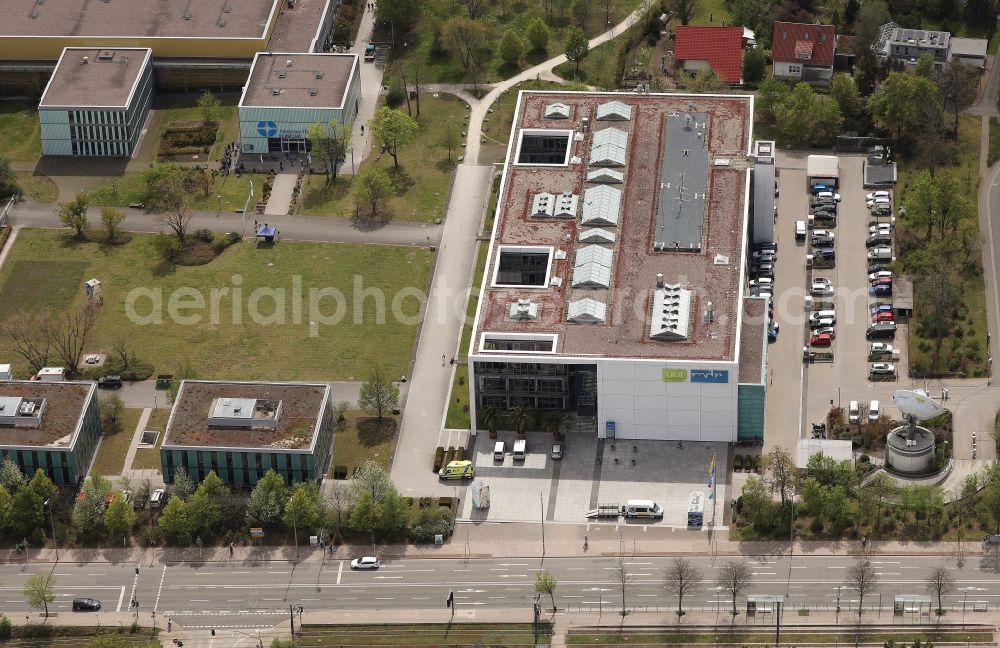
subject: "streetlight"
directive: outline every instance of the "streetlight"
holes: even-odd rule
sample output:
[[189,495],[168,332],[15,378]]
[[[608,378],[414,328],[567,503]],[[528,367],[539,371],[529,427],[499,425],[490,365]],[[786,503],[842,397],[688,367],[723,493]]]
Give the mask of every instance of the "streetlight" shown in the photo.
[[838,387],[834,389],[836,389],[837,397],[837,406],[839,410],[841,407],[841,389],[842,388]]
[[50,499],[46,499],[43,504],[44,507],[48,509],[50,521],[50,525],[52,533],[52,537],[55,550],[56,561],[58,562],[59,558],[58,545],[54,528],[54,524],[52,508],[50,504]]
[[543,497],[541,490],[539,493],[540,502],[541,522],[542,544],[542,556],[544,559],[545,553],[545,531],[544,527],[545,511]]

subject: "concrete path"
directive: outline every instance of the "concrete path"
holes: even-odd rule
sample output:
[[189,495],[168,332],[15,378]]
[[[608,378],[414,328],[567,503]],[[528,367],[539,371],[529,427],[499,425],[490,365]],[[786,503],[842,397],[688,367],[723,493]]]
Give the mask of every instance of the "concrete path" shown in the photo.
[[297,179],[297,173],[279,173],[274,177],[268,201],[265,207],[264,214],[268,216],[279,216],[288,214]]
[[436,446],[462,444],[464,434],[453,434],[451,439],[442,432],[455,367],[448,362],[457,355],[477,248],[474,243],[488,196],[491,167],[462,164],[457,169],[455,186],[463,189],[452,193],[432,283],[421,328],[408,401],[404,412],[391,475],[401,493],[410,496],[453,495],[453,486],[440,483],[431,470]]
[[152,408],[144,408],[133,434],[126,456],[122,474],[127,475],[130,479],[134,477],[134,473],[132,466],[135,455],[141,441],[143,431],[145,431],[150,417],[153,412]]
[[367,43],[371,40],[370,36],[374,28],[374,12],[365,11],[354,44],[350,52],[360,57],[360,80],[361,96],[356,117],[353,125],[352,142],[353,156],[348,155],[348,161],[339,168],[338,175],[353,175],[363,159],[367,156],[371,143],[371,133],[368,124],[374,114],[382,88],[384,71],[373,63],[364,61],[364,50]]
[[996,63],[996,56],[988,56],[987,61],[988,69],[986,73],[986,82],[981,85],[981,91],[976,103],[964,112],[973,114],[986,115],[1000,115],[1000,110],[997,105],[998,91],[1000,91],[1000,72]]
[[[405,221],[391,221],[385,224],[333,217],[311,217],[280,215],[265,219],[279,229],[281,240],[419,246],[437,245],[442,227],[434,224]],[[194,213],[189,227],[191,231],[202,228],[218,231],[241,231],[247,238],[252,236],[255,218],[252,214],[243,215],[227,212],[204,211]],[[14,227],[64,228],[58,218],[56,205],[26,201],[17,205],[12,211],[10,220]],[[163,232],[168,230],[162,223],[159,216],[142,210],[126,209],[127,217],[122,226],[123,230],[139,233]],[[100,207],[91,207],[89,216],[92,226],[100,223]]]

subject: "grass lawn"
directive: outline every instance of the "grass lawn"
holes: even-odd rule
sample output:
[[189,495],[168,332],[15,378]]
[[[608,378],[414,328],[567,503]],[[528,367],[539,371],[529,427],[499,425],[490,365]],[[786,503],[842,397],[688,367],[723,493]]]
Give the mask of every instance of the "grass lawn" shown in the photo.
[[[235,95],[216,95],[221,104],[218,110],[218,121],[220,126],[216,141],[207,157],[201,154],[198,158],[189,155],[170,158],[176,161],[188,161],[203,164],[207,162],[216,163],[221,157],[226,144],[239,139],[239,121],[236,103],[239,98]],[[160,139],[172,122],[202,122],[203,114],[196,104],[198,97],[185,96],[187,97],[174,97],[158,98],[154,109],[161,112],[160,130],[154,148],[154,158],[159,155]]]
[[376,417],[370,417],[359,411],[352,410],[345,413],[345,421],[334,431],[333,459],[331,463],[330,476],[336,467],[343,466],[347,467],[347,474],[352,475],[355,468],[371,459],[388,470],[391,462],[398,435],[399,418],[391,416],[385,418],[380,427]]
[[483,135],[486,141],[481,147],[479,157],[479,164],[485,164],[501,162],[505,159],[519,91],[524,90],[564,90],[583,89],[582,84],[568,84],[549,81],[530,80],[519,83],[503,93],[494,103],[491,107],[493,111],[484,122],[483,129]]
[[460,364],[456,368],[446,420],[445,427],[451,429],[471,429],[471,414],[469,408],[468,373],[468,364]]
[[[116,340],[128,337],[141,360],[154,364],[157,373],[172,373],[185,356],[203,378],[237,378],[251,380],[355,380],[365,375],[373,363],[390,375],[406,375],[419,322],[418,295],[425,295],[432,253],[425,249],[359,245],[282,242],[270,248],[259,248],[250,243],[233,245],[205,266],[177,267],[163,263],[153,249],[152,236],[137,235],[124,245],[114,246],[70,240],[63,231],[23,229],[0,273],[0,303],[35,312],[45,308],[58,309],[86,300],[82,282],[93,276],[102,279],[105,300],[86,352],[105,350]],[[144,288],[147,296],[135,300],[133,321],[125,313],[130,290]],[[0,341],[0,357],[14,357],[8,341]],[[187,303],[202,299],[201,307],[177,309],[178,302]],[[153,321],[157,300],[161,305],[160,323]],[[183,326],[175,315],[196,317]],[[189,293],[173,294],[181,287]]]
[[[570,633],[566,635],[566,645],[627,645],[702,644],[773,645],[774,632],[708,632],[702,633],[684,632],[644,633],[627,631],[616,633]],[[861,632],[858,636],[853,632],[847,631],[835,633],[802,632],[786,631],[782,636],[782,645],[825,644],[836,642],[849,645],[857,639],[866,644],[881,644],[890,640],[911,642],[917,640],[939,642],[960,642],[968,639],[980,642],[993,642],[992,634],[987,632],[938,632],[914,629],[910,631],[894,632]]]
[[[382,646],[392,645],[407,646],[419,645],[426,648],[465,645],[513,646],[518,645],[528,646],[536,644],[532,624],[454,623],[450,624],[352,625],[304,625],[301,642],[303,646],[322,648],[375,645]],[[538,622],[538,643],[548,644],[553,627],[547,622]]]
[[53,203],[58,201],[59,197],[59,193],[57,185],[47,176],[43,174],[21,171],[16,172],[20,187],[24,196],[33,201],[41,203]]
[[104,433],[92,468],[90,473],[108,476],[117,475],[122,472],[127,452],[141,414],[143,410],[136,408],[127,408],[122,411],[113,427],[106,422],[102,425]]
[[989,130],[988,166],[992,166],[1000,157],[1000,118],[996,117],[990,117]]
[[[987,327],[983,274],[979,272],[958,274],[961,284],[956,288],[960,298],[958,310],[961,314],[950,335],[944,337],[939,352],[938,371],[964,371],[970,376],[986,376],[988,348],[986,343]],[[981,126],[980,116],[961,115],[959,125],[958,166],[937,167],[937,176],[950,176],[961,184],[975,206],[978,187]],[[931,307],[921,293],[921,286],[918,282],[914,286],[914,324],[909,327],[910,367],[912,371],[929,371],[933,365],[932,354],[938,348],[932,331],[927,331],[928,337],[921,336],[921,327],[915,324],[920,319],[926,320]],[[897,204],[905,206],[907,186],[922,169],[913,160],[899,160],[899,179],[897,185]],[[977,246],[975,263],[978,268],[982,267]],[[906,226],[905,220],[900,218],[902,227]]]
[[[440,143],[447,124],[457,124],[464,132],[468,111],[467,104],[453,95],[442,93],[435,97],[432,93],[421,93],[421,111],[416,140],[400,150],[400,167],[395,169],[391,155],[382,154],[379,159],[377,147],[360,166],[359,171],[374,163],[386,169],[395,186],[395,193],[381,209],[392,220],[431,222],[444,216],[447,195],[454,173],[457,157],[463,154],[461,147],[452,150],[452,158],[449,162],[447,149]],[[353,179],[350,175],[338,177],[333,183],[327,183],[325,175],[317,174],[309,177],[304,190],[300,213],[307,215],[328,215],[351,218],[355,216],[355,204],[350,191]],[[360,154],[356,151],[355,158],[360,162]],[[406,112],[405,104],[399,108]]]
[[14,163],[32,163],[37,161],[41,154],[40,132],[37,106],[24,101],[0,101],[0,152],[7,157]]
[[[217,177],[208,197],[200,194],[193,196],[192,209],[206,211],[219,211],[219,200],[218,196],[222,196],[222,211],[232,212],[245,206],[251,180],[253,183],[255,196],[259,196],[265,178],[264,174],[243,174],[239,177],[232,175]],[[88,189],[92,204],[125,207],[132,203],[141,202],[145,193],[145,188],[140,173],[126,173],[121,176],[101,180],[92,185]]]
[[137,449],[132,465],[132,470],[147,469],[161,470],[160,447],[163,440],[166,424],[171,410],[165,406],[156,408],[151,414],[144,429],[149,430],[156,430],[160,432],[154,448],[141,448]]
[[[574,23],[568,10],[554,10],[548,21],[550,36],[546,52],[528,52],[522,55],[520,64],[512,66],[504,64],[497,53],[497,44],[505,31],[510,29],[524,38],[529,23],[537,16],[545,17],[541,3],[510,0],[500,3],[482,3],[486,9],[480,19],[488,25],[489,40],[489,59],[482,65],[482,71],[475,80],[482,83],[492,83],[513,76],[522,70],[562,53],[567,29]],[[431,49],[435,31],[452,16],[464,14],[453,0],[422,0],[422,16],[415,28],[404,38],[397,38],[398,43],[406,42],[406,47],[396,47],[393,53],[397,60],[411,61],[415,59],[423,62],[427,82],[472,82],[472,78],[463,68],[459,59],[446,52],[432,54]],[[604,3],[592,0],[583,30],[591,37],[606,30]],[[639,0],[611,0],[610,24],[615,25],[639,5]]]

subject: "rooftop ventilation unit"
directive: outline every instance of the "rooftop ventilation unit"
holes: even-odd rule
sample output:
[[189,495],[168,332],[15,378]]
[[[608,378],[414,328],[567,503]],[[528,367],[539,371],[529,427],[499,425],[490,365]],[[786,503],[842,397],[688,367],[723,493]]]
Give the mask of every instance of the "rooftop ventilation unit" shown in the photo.
[[220,19],[218,22],[218,27],[222,28],[226,26],[226,22],[224,19]]
[[324,72],[322,71],[318,71],[315,73],[315,77],[317,80],[325,78],[324,77]]
[[316,89],[310,89],[309,91],[309,95],[312,96],[317,96],[318,94],[318,90]]
[[101,50],[98,55],[98,60],[113,60],[115,54],[115,50]]
[[580,324],[601,323],[606,321],[607,304],[591,298],[585,298],[569,302],[567,310],[567,321]]
[[281,94],[281,90],[277,88],[273,88],[275,89],[272,89],[272,94],[273,96],[277,96]]
[[85,65],[89,63],[89,58],[88,56],[84,56],[83,58],[82,56],[81,63],[83,65]]
[[[650,339],[661,341],[685,341],[689,338],[690,313],[692,298],[691,291],[683,288],[678,284],[665,284],[654,289],[649,334]],[[656,283],[660,282],[659,275]]]
[[714,265],[718,265],[721,266],[729,264],[729,257],[725,255],[716,254],[713,261]]
[[544,115],[546,119],[569,119],[571,110],[568,105],[561,103],[554,103],[546,106],[545,108]]
[[286,59],[285,63],[286,67],[291,67],[293,63],[294,62],[290,59]]
[[278,78],[286,78],[287,74],[285,71],[279,71],[278,74]]
[[226,13],[231,13],[232,9],[231,5],[227,3],[227,4],[224,5],[223,12]]
[[538,304],[532,302],[528,299],[518,299],[518,302],[510,304],[509,314],[510,318],[516,320],[533,320],[538,318]]

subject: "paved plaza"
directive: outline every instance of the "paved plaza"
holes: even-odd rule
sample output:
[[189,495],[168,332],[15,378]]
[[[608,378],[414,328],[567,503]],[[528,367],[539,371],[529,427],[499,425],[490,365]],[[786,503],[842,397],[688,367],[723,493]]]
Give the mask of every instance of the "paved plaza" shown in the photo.
[[[496,440],[480,434],[472,458],[476,467],[476,476],[463,499],[460,517],[465,520],[538,522],[542,521],[586,523],[586,513],[601,504],[623,504],[630,499],[651,499],[664,508],[664,519],[656,525],[687,529],[688,496],[693,491],[702,491],[708,496],[708,470],[714,453],[720,479],[716,489],[716,500],[706,499],[705,522],[713,520],[713,502],[719,502],[715,515],[720,529],[727,498],[728,447],[722,443],[620,440],[612,443],[570,434],[564,438],[564,459],[554,461],[550,456],[553,436],[542,433],[527,433],[528,452],[524,462],[515,463],[511,455],[515,434],[501,432]],[[489,509],[477,509],[475,505],[482,486],[489,486]],[[493,450],[495,441],[504,441],[506,450],[503,462],[494,461]]]

